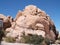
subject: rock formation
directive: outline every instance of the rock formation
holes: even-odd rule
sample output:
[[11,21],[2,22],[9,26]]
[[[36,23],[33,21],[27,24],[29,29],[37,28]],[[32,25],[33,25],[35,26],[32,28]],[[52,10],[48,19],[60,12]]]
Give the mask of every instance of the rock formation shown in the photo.
[[[55,26],[53,22],[50,18],[45,12],[33,5],[29,5],[28,7],[27,5],[23,11],[19,11],[17,14],[16,18],[14,20],[11,24],[11,27],[6,29],[7,33],[8,32],[6,36],[8,37],[9,36],[16,38],[14,37],[18,37],[16,39],[20,40],[19,39],[21,38],[21,34],[22,36],[24,31],[25,35],[29,35],[30,34],[35,35],[33,34],[40,35],[41,35],[45,38],[50,38],[48,39],[53,40],[57,39],[58,34],[56,30]],[[10,22],[10,17],[7,17],[6,21],[7,19],[6,23],[7,21],[7,25],[9,21]],[[9,24],[10,24],[11,23],[9,23]]]
[[12,27],[11,26],[12,21],[13,23],[13,18],[11,16],[7,16],[7,17],[2,14],[0,14],[0,20],[2,20],[3,24],[4,31],[6,28]]

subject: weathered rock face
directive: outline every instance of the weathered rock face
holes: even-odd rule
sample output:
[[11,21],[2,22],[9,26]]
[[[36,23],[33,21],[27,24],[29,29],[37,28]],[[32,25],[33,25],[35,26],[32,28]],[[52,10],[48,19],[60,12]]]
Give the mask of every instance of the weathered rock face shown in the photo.
[[16,17],[14,22],[12,22],[12,26],[11,27],[6,29],[7,33],[8,31],[9,33],[8,32],[6,36],[17,37],[18,37],[19,40],[23,32],[25,32],[25,35],[29,35],[30,34],[35,35],[33,34],[42,35],[45,39],[46,37],[52,40],[55,40],[57,38],[58,34],[57,32],[54,24],[50,18],[46,13],[35,6],[33,5],[29,5],[28,7],[27,5],[23,11],[19,11]]
[[7,28],[11,27],[11,22],[12,24],[13,20],[10,16],[7,16],[7,17],[2,14],[0,14],[0,20],[4,21],[3,22],[3,26],[4,30]]

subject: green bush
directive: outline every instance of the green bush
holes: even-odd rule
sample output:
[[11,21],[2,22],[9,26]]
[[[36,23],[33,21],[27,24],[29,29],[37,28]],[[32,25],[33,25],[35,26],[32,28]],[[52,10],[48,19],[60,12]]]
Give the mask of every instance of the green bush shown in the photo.
[[44,39],[44,40],[47,45],[50,45],[50,40],[47,38]]
[[23,35],[20,41],[20,42],[25,43],[35,44],[39,44],[45,39],[40,35],[41,36],[35,35],[26,35],[28,36]]
[[54,44],[55,41],[48,38],[45,38],[44,40],[47,45]]
[[13,43],[17,40],[15,38],[11,37],[5,37],[4,41],[5,40],[7,42]]

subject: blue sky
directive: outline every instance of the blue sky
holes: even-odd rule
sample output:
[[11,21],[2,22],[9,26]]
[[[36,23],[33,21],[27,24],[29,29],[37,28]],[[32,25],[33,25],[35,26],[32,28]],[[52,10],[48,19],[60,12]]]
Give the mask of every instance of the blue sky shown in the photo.
[[35,5],[39,8],[43,10],[48,14],[49,14],[49,15],[54,22],[55,25],[58,31],[59,30],[60,32],[60,0],[0,0],[0,14],[3,14],[7,16],[8,15],[13,16],[11,17],[15,17],[18,11],[19,10],[23,10],[25,6],[30,5]]

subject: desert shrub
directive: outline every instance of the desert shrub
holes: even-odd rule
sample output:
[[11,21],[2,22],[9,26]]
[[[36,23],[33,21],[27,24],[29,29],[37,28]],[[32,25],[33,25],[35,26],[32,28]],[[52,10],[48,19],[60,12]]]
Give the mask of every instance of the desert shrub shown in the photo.
[[0,41],[2,41],[2,38],[5,36],[4,31],[5,30],[0,30]]
[[11,37],[6,37],[3,39],[7,42],[13,43],[17,40],[15,38]]
[[35,35],[26,35],[28,36],[23,35],[20,41],[20,42],[25,43],[35,44],[39,44],[45,39],[40,35],[41,36]]
[[47,45],[50,45],[50,40],[47,38],[44,39],[44,40]]

